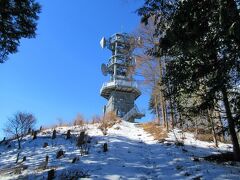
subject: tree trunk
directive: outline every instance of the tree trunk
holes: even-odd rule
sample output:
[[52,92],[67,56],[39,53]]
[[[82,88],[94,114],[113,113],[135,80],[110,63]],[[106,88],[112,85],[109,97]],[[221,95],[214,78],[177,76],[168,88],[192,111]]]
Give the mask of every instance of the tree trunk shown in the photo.
[[228,121],[228,125],[230,133],[233,146],[234,159],[238,161],[240,161],[240,151],[237,135],[235,129],[235,125],[234,121],[230,107],[228,99],[228,94],[225,86],[223,86],[222,89],[223,100],[226,112],[227,119]]
[[166,121],[166,111],[165,113],[166,109],[165,106],[165,102],[163,94],[163,90],[162,79],[163,81],[162,66],[161,60],[159,57],[159,75],[160,91],[160,98],[162,109],[161,107],[162,111],[162,115],[164,127],[165,127],[167,126]]
[[21,137],[19,137],[18,133],[17,135],[17,139],[18,145],[18,149],[21,149]]
[[157,119],[157,124],[160,125],[160,118],[158,106],[157,96],[155,94],[155,108]]
[[175,122],[174,117],[174,111],[173,106],[172,99],[170,96],[169,106],[170,104],[170,114],[171,120],[170,119],[171,122],[171,126],[173,130]]
[[198,139],[198,125],[197,118],[195,118],[195,139]]
[[207,115],[209,123],[210,121],[212,136],[213,136],[213,140],[216,148],[217,147],[218,147],[217,135],[216,134],[214,121],[212,116],[213,112],[212,110],[208,110]]
[[225,142],[225,135],[224,128],[221,116],[219,108],[216,112],[216,115],[221,127],[220,126],[221,130],[221,135],[222,133],[221,141],[224,142]]
[[163,96],[163,100],[164,106],[163,104],[164,109],[163,114],[164,112],[165,126],[167,130],[168,133],[169,129],[169,125],[167,117],[167,104],[165,99]]
[[182,130],[183,129],[183,125],[182,116],[180,112],[178,110],[178,120],[177,121],[179,126],[178,127]]

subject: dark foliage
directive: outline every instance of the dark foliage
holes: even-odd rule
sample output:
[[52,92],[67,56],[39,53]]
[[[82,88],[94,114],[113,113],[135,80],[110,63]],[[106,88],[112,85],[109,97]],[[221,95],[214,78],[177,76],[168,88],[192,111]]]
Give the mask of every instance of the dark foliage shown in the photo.
[[[214,1],[190,0],[186,1],[164,0],[146,0],[144,6],[138,10],[138,14],[142,17],[142,21],[146,23],[150,17],[154,17],[156,26],[155,33],[159,38],[158,53],[155,53],[155,56],[164,56],[171,57],[167,63],[166,71],[165,84],[169,84],[173,90],[165,96],[170,97],[175,96],[177,101],[181,101],[182,94],[186,96],[197,95],[199,99],[197,104],[193,104],[189,111],[194,114],[204,111],[208,111],[214,108],[215,102],[220,101],[224,104],[229,131],[232,139],[235,159],[240,160],[240,150],[235,130],[236,124],[239,122],[239,106],[235,106],[238,110],[233,111],[233,104],[230,100],[231,92],[235,92],[235,88],[239,88],[240,82],[240,32],[239,0],[224,0]],[[154,53],[156,48],[149,50]]]
[[36,34],[38,15],[40,13],[41,7],[35,0],[0,0],[0,63],[2,63],[6,61],[9,54],[12,54],[17,52],[18,51],[18,47],[20,44],[20,39],[23,38],[33,38],[37,35]]

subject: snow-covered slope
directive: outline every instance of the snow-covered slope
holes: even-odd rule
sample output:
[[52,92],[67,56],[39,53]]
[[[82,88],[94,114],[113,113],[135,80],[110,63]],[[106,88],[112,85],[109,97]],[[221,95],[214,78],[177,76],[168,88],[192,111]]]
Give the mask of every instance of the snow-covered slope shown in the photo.
[[[20,163],[15,163],[18,151],[15,142],[12,142],[12,147],[8,148],[4,145],[0,145],[0,179],[18,179],[22,178],[31,179],[46,179],[48,170],[52,169],[56,169],[56,179],[66,179],[66,175],[73,175],[78,172],[79,177],[82,172],[86,175],[86,179],[179,179],[240,179],[240,166],[221,165],[203,161],[193,161],[192,158],[196,156],[200,157],[221,151],[231,149],[230,145],[221,144],[219,149],[213,148],[213,144],[205,142],[197,141],[193,138],[192,134],[184,133],[184,146],[176,146],[173,142],[177,136],[178,140],[182,135],[177,129],[173,132],[169,133],[168,143],[159,143],[153,139],[153,137],[136,124],[125,122],[121,122],[108,130],[108,133],[105,137],[98,128],[97,124],[89,124],[85,127],[91,139],[89,154],[80,157],[80,151],[76,144],[76,139],[72,138],[67,141],[64,135],[70,129],[72,134],[78,135],[82,128],[78,127],[62,127],[57,128],[57,139],[51,139],[52,130],[48,129],[38,134],[38,138],[34,140],[29,136],[24,139],[23,146],[20,155]],[[26,168],[21,174],[15,174],[13,169],[23,164]],[[47,154],[49,158],[48,168],[44,170],[41,168]],[[55,154],[61,149],[66,152],[63,158],[57,159]],[[108,143],[108,152],[103,152],[103,143]],[[81,159],[73,164],[72,161],[76,156]],[[26,156],[26,161],[21,162],[22,156]],[[43,147],[43,143],[48,143],[48,147]]]

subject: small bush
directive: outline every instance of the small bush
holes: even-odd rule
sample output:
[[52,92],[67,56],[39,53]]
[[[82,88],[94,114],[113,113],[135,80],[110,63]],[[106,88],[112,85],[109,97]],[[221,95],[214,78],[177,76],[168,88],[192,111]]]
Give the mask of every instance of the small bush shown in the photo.
[[77,136],[77,141],[76,145],[80,148],[80,153],[82,157],[84,154],[88,154],[90,146],[89,147],[89,143],[86,143],[89,141],[89,137],[88,136],[85,132],[86,131],[82,131],[78,137]]
[[93,124],[100,123],[102,121],[102,117],[95,115],[94,117],[93,115],[91,122],[89,123]]
[[100,123],[99,129],[103,132],[104,135],[108,134],[107,133],[108,128],[110,128],[116,124],[121,122],[120,118],[118,117],[117,116],[115,112],[112,111],[107,113],[106,112],[105,116]]
[[74,120],[73,123],[74,126],[83,126],[85,122],[85,120],[83,116],[84,115],[78,114]]

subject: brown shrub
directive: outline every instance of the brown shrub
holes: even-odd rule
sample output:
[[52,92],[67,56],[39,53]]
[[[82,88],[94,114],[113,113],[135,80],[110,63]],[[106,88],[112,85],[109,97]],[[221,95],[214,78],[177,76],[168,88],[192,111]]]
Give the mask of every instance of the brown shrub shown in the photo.
[[101,122],[103,118],[97,115],[94,115],[92,118],[91,123],[90,121],[91,124],[100,123]]
[[100,123],[99,130],[100,128],[105,136],[107,133],[108,128],[110,128],[116,124],[121,122],[120,118],[118,117],[117,116],[115,112],[111,111],[107,113],[106,113],[104,117]]
[[154,122],[147,122],[149,123],[145,123],[141,124],[141,126],[143,129],[154,137],[154,139],[160,141],[166,138],[167,138],[167,130],[163,127],[158,125]]
[[83,126],[85,122],[84,116],[80,114],[78,114],[74,120],[73,123],[74,126]]
[[90,137],[84,132],[86,131],[81,131],[79,136],[77,138],[76,147],[77,145],[80,149],[80,153],[82,157],[84,154],[88,154],[89,152],[90,147],[89,142],[90,144]]
[[[210,129],[206,129],[200,128],[197,129],[197,135],[196,132],[196,128],[187,128],[189,129],[185,129],[184,132],[189,132],[194,133],[196,139],[201,140],[199,141],[203,141],[212,142],[213,140],[213,135]],[[221,142],[222,142],[222,140],[221,136],[217,136],[217,140]]]
[[209,142],[213,141],[213,135],[211,134],[198,134],[196,138],[197,139],[201,141],[205,141]]

